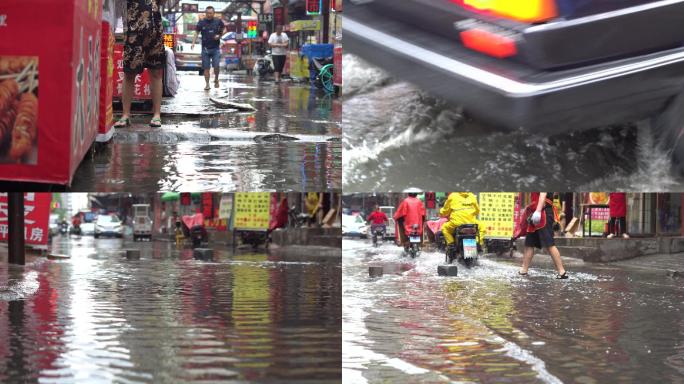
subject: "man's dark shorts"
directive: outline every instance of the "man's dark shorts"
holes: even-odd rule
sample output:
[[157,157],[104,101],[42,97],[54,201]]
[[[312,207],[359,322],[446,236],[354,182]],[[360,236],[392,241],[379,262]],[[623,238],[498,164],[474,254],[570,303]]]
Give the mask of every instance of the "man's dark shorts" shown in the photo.
[[554,215],[553,208],[547,205],[541,213],[546,215],[546,226],[532,233],[528,233],[525,237],[525,247],[543,248],[547,248],[555,245],[553,227],[555,218]]
[[278,73],[282,73],[283,71],[286,60],[286,56],[284,55],[272,55],[272,58],[274,66],[274,71]]

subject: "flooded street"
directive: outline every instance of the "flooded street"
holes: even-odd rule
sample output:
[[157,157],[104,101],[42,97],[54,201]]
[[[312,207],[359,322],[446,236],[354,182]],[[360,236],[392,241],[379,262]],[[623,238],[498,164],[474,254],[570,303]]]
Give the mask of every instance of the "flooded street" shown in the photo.
[[[341,100],[312,89],[308,83],[274,83],[272,79],[264,80],[244,75],[221,74],[221,88],[204,91],[204,79],[195,72],[179,72],[180,86],[178,95],[174,98],[165,98],[162,105],[163,128],[148,127],[151,115],[135,114],[132,118],[132,126],[115,132],[112,141],[99,150],[94,157],[85,159],[77,171],[71,189],[75,191],[117,191],[182,190],[205,191],[231,190],[240,191],[273,190],[324,190],[341,188]],[[247,112],[216,107],[210,98],[251,105],[257,110]]]
[[[304,255],[287,257],[263,253],[236,253],[216,249],[212,261],[195,260],[191,249],[178,250],[169,242],[134,243],[117,239],[84,238],[69,240],[54,238],[54,253],[70,253],[71,259],[55,261],[32,257],[24,268],[0,263],[0,338],[6,341],[0,346],[0,382],[121,382],[175,383],[180,382],[339,382],[341,368],[341,291],[339,259]],[[121,249],[141,248],[141,260],[128,260]]]
[[[352,55],[344,55],[345,94],[343,119],[344,179],[346,192],[399,191],[411,186],[429,190],[488,190],[533,189],[541,185],[550,190],[566,190],[570,188],[580,190],[628,189],[639,190],[678,190],[684,186],[684,179],[672,174],[670,154],[654,142],[654,136],[650,129],[634,125],[603,127],[544,138],[529,134],[524,128],[513,131],[506,131],[471,118],[461,112],[458,106],[451,105],[407,83],[392,78],[386,73]],[[539,165],[530,171],[532,164]]]
[[[624,264],[588,264],[565,258],[571,279],[558,281],[550,264],[540,257],[533,265],[528,278],[517,275],[519,260],[504,258],[482,258],[478,266],[471,269],[459,266],[459,277],[437,277],[437,267],[445,259],[441,253],[424,251],[415,261],[402,257],[402,250],[388,243],[374,249],[369,240],[344,240],[343,259],[343,377],[345,382],[362,383],[421,383],[458,382],[496,383],[597,383],[618,382],[651,383],[684,383],[684,279],[668,277],[663,273]],[[385,276],[378,278],[369,278],[368,265],[385,265]]]

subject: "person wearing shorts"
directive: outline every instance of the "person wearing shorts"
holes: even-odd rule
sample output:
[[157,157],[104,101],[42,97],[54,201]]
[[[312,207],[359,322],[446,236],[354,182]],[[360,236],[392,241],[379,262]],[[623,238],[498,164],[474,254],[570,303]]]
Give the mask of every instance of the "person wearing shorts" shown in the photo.
[[126,25],[125,43],[123,56],[124,78],[124,84],[122,92],[123,114],[114,127],[124,127],[130,125],[130,113],[136,78],[147,67],[150,77],[151,94],[153,105],[153,117],[150,123],[150,127],[162,127],[160,115],[163,83],[162,78],[166,59],[163,41],[163,30],[161,8],[165,0],[126,0],[126,10],[124,14]]
[[205,18],[201,20],[197,23],[196,29],[191,48],[194,49],[198,35],[201,34],[202,38],[201,42],[202,46],[202,67],[204,74],[206,85],[204,89],[209,91],[210,87],[210,74],[211,68],[214,68],[215,78],[214,87],[219,89],[219,80],[221,53],[221,37],[225,30],[225,24],[219,19],[215,18],[215,9],[211,6],[207,6],[205,10]]
[[[556,221],[556,216],[550,194],[546,192],[533,192],[530,206],[534,208],[534,213],[528,218],[532,225],[529,225],[525,238],[522,266],[518,273],[523,276],[526,276],[533,257],[535,248],[539,249],[544,248],[552,257],[558,273],[556,279],[567,279],[568,277],[562,262],[560,253],[554,242],[554,224]],[[543,215],[546,220],[544,227],[535,229],[531,229],[533,225],[540,224]]]
[[280,82],[286,59],[287,51],[289,44],[289,39],[287,34],[283,33],[283,29],[282,25],[278,25],[275,32],[270,35],[268,42],[273,52],[271,53],[274,66],[275,79],[276,83]]

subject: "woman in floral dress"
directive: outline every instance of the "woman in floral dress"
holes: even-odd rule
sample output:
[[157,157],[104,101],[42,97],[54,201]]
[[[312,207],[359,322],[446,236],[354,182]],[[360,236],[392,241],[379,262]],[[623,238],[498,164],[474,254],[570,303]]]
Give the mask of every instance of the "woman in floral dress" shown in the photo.
[[162,94],[162,83],[163,69],[165,65],[165,54],[163,40],[163,30],[161,8],[166,0],[125,0],[126,8],[123,15],[126,27],[126,36],[123,59],[125,77],[123,91],[123,115],[116,123],[116,127],[130,126],[130,112],[135,84],[135,78],[147,67],[150,77],[151,94],[153,103],[153,117],[150,123],[151,127],[161,127],[161,118],[160,114]]

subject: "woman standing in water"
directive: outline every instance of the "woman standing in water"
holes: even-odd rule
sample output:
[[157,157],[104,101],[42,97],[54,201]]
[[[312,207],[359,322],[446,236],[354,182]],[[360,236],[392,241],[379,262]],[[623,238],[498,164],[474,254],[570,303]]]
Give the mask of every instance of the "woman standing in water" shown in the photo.
[[115,127],[119,128],[130,126],[130,113],[135,84],[135,78],[147,68],[149,72],[153,107],[153,117],[148,125],[157,128],[162,127],[161,115],[162,83],[163,70],[166,61],[163,40],[163,29],[161,8],[167,0],[118,0],[118,7],[125,6],[123,13],[126,33],[123,60],[124,71],[125,75],[122,95],[123,113],[120,119],[116,122]]

